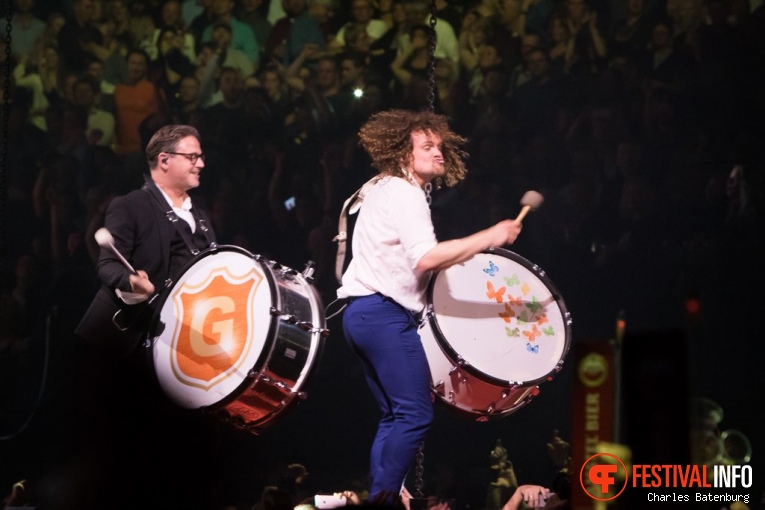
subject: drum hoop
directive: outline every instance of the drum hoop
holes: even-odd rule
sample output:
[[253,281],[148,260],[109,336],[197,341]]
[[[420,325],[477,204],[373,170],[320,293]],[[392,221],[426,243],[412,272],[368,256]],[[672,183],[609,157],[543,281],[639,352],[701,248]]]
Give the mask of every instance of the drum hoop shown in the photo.
[[[516,253],[506,249],[497,247],[491,247],[478,254],[495,254],[509,259],[523,266],[541,280],[549,290],[560,310],[563,320],[565,333],[563,350],[559,361],[553,369],[544,375],[536,379],[525,381],[511,381],[497,378],[479,370],[467,363],[459,367],[470,374],[493,385],[499,385],[504,387],[521,386],[532,386],[548,380],[550,376],[558,371],[567,355],[570,348],[572,335],[571,328],[571,317],[560,292],[543,270],[537,265]],[[434,337],[442,350],[452,363],[459,365],[458,360],[460,355],[450,343],[438,323],[438,319],[433,307],[433,298],[435,283],[440,271],[432,273],[427,290],[427,303],[428,321],[433,329]]]
[[[217,245],[201,252],[183,266],[176,276],[175,280],[172,285],[164,289],[158,299],[150,325],[145,344],[149,367],[149,372],[153,382],[163,394],[165,394],[160,385],[153,357],[153,335],[165,304],[174,286],[186,272],[196,265],[199,261],[206,257],[221,251],[237,252],[250,258],[263,268],[271,295],[271,302],[274,303],[276,299],[276,284],[271,270],[262,262],[260,257],[239,246],[231,245]],[[253,366],[250,370],[259,373],[266,365],[272,353],[277,318],[272,315],[270,320],[264,348]],[[237,399],[240,394],[251,384],[252,377],[248,376],[237,386],[236,390],[213,404],[198,409],[215,410]]]

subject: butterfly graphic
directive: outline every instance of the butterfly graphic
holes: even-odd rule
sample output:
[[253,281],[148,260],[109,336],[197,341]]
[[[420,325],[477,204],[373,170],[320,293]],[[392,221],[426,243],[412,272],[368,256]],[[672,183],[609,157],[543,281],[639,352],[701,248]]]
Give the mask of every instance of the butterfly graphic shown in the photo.
[[536,298],[535,296],[532,296],[532,302],[530,303],[526,303],[525,306],[533,313],[531,314],[535,313],[542,308],[542,306]]
[[519,328],[515,328],[511,329],[509,327],[505,327],[506,332],[507,336],[512,337],[518,337],[520,336],[520,332]]
[[534,354],[538,354],[539,350],[539,345],[532,345],[531,343],[527,343],[526,348],[527,346],[527,351],[530,352]]
[[517,274],[513,274],[513,276],[511,277],[504,276],[503,278],[508,286],[511,286],[520,284],[520,280]]
[[517,298],[515,298],[509,294],[508,295],[508,301],[511,305],[516,306],[521,306],[523,302],[523,298],[520,294]]
[[541,325],[546,323],[549,322],[546,316],[546,314],[542,314],[538,319],[538,324]]
[[530,342],[534,341],[537,337],[541,336],[541,333],[537,327],[535,323],[533,326],[532,324],[532,329],[529,331],[524,331],[523,334],[528,337],[529,341]]
[[553,326],[550,326],[546,328],[542,328],[542,332],[547,336],[551,336],[555,335]]
[[517,323],[522,326],[527,324],[529,322],[529,318],[526,311],[522,311],[520,315],[517,316]]
[[497,272],[500,268],[494,264],[493,261],[489,261],[489,268],[484,268],[483,271],[491,276],[495,276]]
[[501,312],[497,315],[502,318],[505,322],[510,323],[511,318],[515,316],[515,313],[507,303],[504,304],[505,312]]
[[505,287],[500,287],[499,289],[495,290],[493,285],[491,281],[487,281],[487,294],[486,294],[489,299],[495,299],[497,303],[501,303],[503,299],[503,295],[506,289]]
[[528,283],[523,283],[521,287],[521,290],[524,296],[530,292],[530,285],[529,287]]

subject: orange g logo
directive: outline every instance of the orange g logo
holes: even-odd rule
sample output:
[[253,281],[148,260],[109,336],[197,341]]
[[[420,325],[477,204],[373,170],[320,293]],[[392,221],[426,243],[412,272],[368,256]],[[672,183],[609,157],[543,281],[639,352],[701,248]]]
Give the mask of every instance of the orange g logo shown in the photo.
[[[590,457],[583,465],[580,471],[580,484],[587,495],[596,500],[603,501],[608,501],[616,498],[623,492],[627,484],[627,470],[625,465],[619,458],[612,454],[606,453],[599,453]],[[623,476],[623,482],[621,487],[616,494],[611,495],[612,488],[618,484],[620,465]]]
[[255,271],[239,276],[232,275],[225,266],[213,270],[211,275],[199,285],[183,284],[174,295],[177,313],[181,319],[173,339],[175,350],[173,362],[178,379],[196,387],[209,388],[239,367],[251,346],[248,340],[251,335],[253,318],[249,312],[252,307],[252,299],[261,279]]

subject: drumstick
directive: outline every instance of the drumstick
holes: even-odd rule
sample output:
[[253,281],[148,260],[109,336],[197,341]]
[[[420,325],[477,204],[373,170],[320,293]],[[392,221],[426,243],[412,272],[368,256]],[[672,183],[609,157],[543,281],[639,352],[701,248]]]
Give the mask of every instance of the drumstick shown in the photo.
[[538,209],[542,205],[544,198],[541,194],[532,190],[530,190],[525,193],[521,199],[520,204],[524,207],[522,207],[521,211],[515,221],[521,222],[530,211]]
[[94,236],[99,246],[103,248],[110,249],[120,260],[132,274],[138,274],[136,270],[132,266],[114,246],[114,240],[110,232],[105,228],[101,228],[96,231]]

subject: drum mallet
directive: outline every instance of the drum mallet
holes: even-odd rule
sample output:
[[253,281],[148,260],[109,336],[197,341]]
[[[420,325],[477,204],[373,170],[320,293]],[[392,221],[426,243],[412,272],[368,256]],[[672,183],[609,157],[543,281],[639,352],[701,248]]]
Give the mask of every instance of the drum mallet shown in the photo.
[[120,260],[132,274],[138,274],[136,270],[132,266],[116,248],[114,245],[114,239],[110,232],[105,228],[101,228],[96,231],[94,236],[99,246],[103,248],[111,250]]
[[515,220],[520,223],[531,210],[537,210],[542,204],[545,198],[540,193],[532,190],[526,191],[519,202],[523,206],[519,214]]

